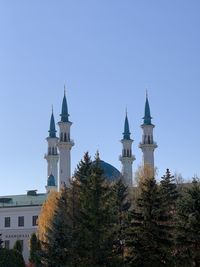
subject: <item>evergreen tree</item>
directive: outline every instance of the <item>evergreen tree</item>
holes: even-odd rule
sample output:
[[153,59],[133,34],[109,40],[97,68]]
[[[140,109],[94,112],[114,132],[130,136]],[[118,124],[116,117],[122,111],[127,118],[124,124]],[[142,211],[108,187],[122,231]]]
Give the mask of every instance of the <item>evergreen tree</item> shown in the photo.
[[115,231],[114,248],[114,252],[116,255],[118,259],[117,261],[119,266],[123,266],[121,265],[124,264],[124,256],[125,258],[124,252],[125,254],[126,229],[128,226],[128,218],[129,210],[131,206],[131,203],[129,199],[128,192],[128,188],[123,182],[121,178],[120,180],[116,182],[113,186],[114,198],[113,209],[115,209],[115,217],[116,215],[115,222],[116,227],[115,225],[116,230]]
[[21,240],[16,240],[15,245],[14,243],[13,249],[19,251],[17,252],[22,253],[22,245],[20,241]]
[[196,266],[194,267],[200,266],[200,186],[198,181],[194,179],[191,187],[186,189],[186,192],[178,202],[177,210],[178,216],[177,239],[176,256],[178,260],[177,266]]
[[166,214],[172,218],[173,214],[175,213],[176,203],[177,200],[179,195],[178,193],[177,186],[175,182],[174,176],[172,176],[168,168],[165,175],[161,177],[160,188],[160,192],[162,200],[162,205],[163,209],[165,209]]
[[165,230],[166,236],[165,234],[166,248],[166,253],[168,254],[167,259],[168,257],[168,264],[171,263],[171,266],[175,260],[174,253],[174,249],[176,218],[175,220],[176,214],[176,205],[179,194],[177,190],[177,186],[175,182],[174,176],[172,176],[168,168],[165,175],[161,177],[161,180],[159,188],[160,204],[160,209],[161,219],[160,224]]
[[68,209],[68,189],[64,186],[61,190],[60,196],[58,198],[57,203],[52,221],[51,221],[46,233],[46,241],[43,245],[43,254],[42,261],[46,266],[51,267],[67,267],[71,266],[71,254],[72,232],[71,221],[70,221]]
[[91,172],[92,162],[91,157],[90,157],[88,152],[87,151],[84,155],[83,159],[81,159],[81,160],[77,166],[74,177],[75,177],[75,181],[77,181],[78,182],[80,186],[86,184],[88,180],[88,176],[90,176]]
[[41,253],[41,248],[39,240],[38,240],[36,235],[34,232],[31,236],[30,241],[30,255],[29,259],[30,263],[33,263],[35,267],[37,267],[41,266],[41,261],[40,257]]
[[[78,266],[85,267],[97,267],[112,266],[114,261],[113,248],[114,233],[113,229],[114,221],[113,210],[111,198],[111,189],[104,179],[103,175],[103,171],[99,167],[99,157],[98,154],[93,165],[91,165],[91,169],[89,168],[88,174],[86,176],[86,183],[83,183],[80,189],[80,214],[78,228],[78,240],[81,245],[81,249],[77,251],[77,256],[80,260]],[[80,177],[84,177],[81,173]]]
[[139,198],[137,201],[137,205],[135,210],[131,212],[130,221],[130,226],[127,230],[127,244],[128,254],[127,258],[128,266],[141,267],[147,267],[152,266],[157,267],[166,266],[170,266],[167,260],[166,247],[168,241],[165,227],[161,224],[162,218],[162,210],[160,207],[161,203],[158,191],[158,187],[154,178],[148,178],[141,181],[140,187],[141,193]]
[[25,263],[22,255],[18,250],[14,249],[10,249],[10,250],[3,248],[1,249],[0,250],[0,266],[3,267],[25,267]]
[[73,240],[71,248],[71,264],[75,267],[83,265],[82,261],[85,241],[84,238],[84,234],[81,230],[81,218],[82,214],[81,213],[82,199],[84,198],[85,192],[87,188],[88,181],[91,174],[92,165],[92,161],[90,157],[88,152],[86,152],[81,160],[77,166],[68,196],[69,198],[69,207],[68,211],[69,213],[70,219],[72,222],[72,240]]
[[4,243],[2,239],[2,234],[0,234],[0,250],[3,246],[3,242]]

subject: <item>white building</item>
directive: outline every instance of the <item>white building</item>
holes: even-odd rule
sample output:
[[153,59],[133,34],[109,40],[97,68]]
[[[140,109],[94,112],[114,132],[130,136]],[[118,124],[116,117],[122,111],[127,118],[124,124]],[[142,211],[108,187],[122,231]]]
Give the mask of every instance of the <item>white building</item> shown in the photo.
[[26,262],[29,256],[29,240],[32,233],[36,231],[37,227],[37,219],[41,209],[41,207],[47,196],[46,194],[37,194],[37,190],[28,191],[26,195],[17,195],[0,197],[0,232],[6,248],[12,248],[16,240],[20,240],[22,245],[23,251],[23,255]]
[[[26,262],[28,261],[29,255],[29,241],[31,234],[37,230],[37,219],[40,213],[41,207],[47,197],[49,192],[53,190],[59,190],[64,183],[69,187],[71,176],[71,150],[74,145],[73,141],[71,138],[70,129],[72,124],[69,120],[68,107],[65,92],[62,104],[61,120],[58,122],[59,130],[59,137],[56,136],[56,129],[53,111],[52,112],[50,122],[49,134],[47,138],[47,153],[44,155],[47,162],[47,178],[46,193],[38,194],[36,190],[28,190],[26,195],[0,196],[0,230],[5,247],[12,248],[16,240],[20,240],[23,248],[23,255]],[[119,158],[122,164],[122,169],[121,173],[113,166],[101,160],[99,166],[103,169],[105,178],[112,181],[123,177],[124,181],[128,186],[132,186],[133,182],[133,176],[132,165],[135,158],[132,152],[132,145],[133,141],[130,137],[130,134],[128,118],[126,112],[123,137],[121,141],[122,145],[122,153]],[[154,169],[154,151],[157,146],[153,139],[153,130],[154,126],[151,122],[150,107],[149,108],[148,96],[146,99],[144,122],[142,125],[143,133],[142,141],[139,145],[143,153],[143,160],[144,164],[148,164]]]

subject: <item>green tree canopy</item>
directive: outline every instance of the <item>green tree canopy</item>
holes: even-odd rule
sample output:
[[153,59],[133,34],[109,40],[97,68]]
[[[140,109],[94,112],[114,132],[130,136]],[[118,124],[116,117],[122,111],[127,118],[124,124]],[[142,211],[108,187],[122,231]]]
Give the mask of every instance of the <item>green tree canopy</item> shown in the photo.
[[177,240],[177,246],[176,255],[178,259],[179,266],[196,266],[194,267],[200,266],[200,188],[199,181],[194,179],[191,187],[187,188],[185,193],[179,201],[178,204],[178,217]]
[[29,259],[30,263],[34,263],[35,265],[35,267],[37,267],[41,266],[41,249],[40,242],[37,237],[35,233],[34,232],[31,236],[30,241],[30,254]]
[[14,243],[13,249],[18,251],[18,252],[22,254],[22,244],[20,240],[16,240],[15,245]]
[[14,249],[9,250],[7,249],[2,248],[1,250],[0,248],[0,266],[5,267],[25,267],[25,263],[22,255],[18,250]]

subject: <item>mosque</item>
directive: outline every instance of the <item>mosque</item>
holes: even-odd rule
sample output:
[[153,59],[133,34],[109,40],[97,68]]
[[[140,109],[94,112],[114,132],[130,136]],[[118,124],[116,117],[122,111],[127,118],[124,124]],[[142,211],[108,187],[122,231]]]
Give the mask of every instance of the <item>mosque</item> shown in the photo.
[[[71,138],[70,129],[73,124],[69,120],[67,101],[65,93],[64,94],[62,105],[61,119],[58,123],[59,129],[59,137],[56,136],[56,130],[54,116],[52,111],[50,122],[49,135],[46,139],[48,144],[48,150],[45,158],[47,161],[47,176],[48,176],[46,189],[47,193],[52,190],[58,190],[64,183],[69,187],[71,176],[71,150],[74,145],[74,142]],[[129,186],[133,186],[133,178],[132,165],[135,157],[132,153],[132,145],[133,141],[130,136],[129,123],[127,114],[126,112],[124,127],[123,137],[121,141],[122,145],[122,153],[119,159],[121,161],[122,167],[121,174],[117,169],[111,165],[103,161],[100,162],[100,167],[104,170],[104,174],[107,180],[116,180],[122,175],[126,184]],[[154,169],[154,151],[157,146],[153,139],[153,128],[155,127],[151,122],[150,106],[149,105],[148,96],[146,96],[145,111],[143,119],[143,123],[141,127],[143,131],[142,141],[139,145],[143,153],[143,163],[149,165]]]
[[[47,176],[46,193],[37,193],[37,190],[31,190],[27,191],[27,194],[20,195],[0,196],[0,232],[6,248],[12,248],[16,240],[20,240],[23,250],[23,254],[25,261],[28,261],[29,253],[29,241],[31,234],[37,230],[37,221],[42,205],[51,191],[59,191],[63,184],[69,186],[71,178],[71,151],[74,145],[74,142],[71,138],[70,130],[72,125],[72,121],[69,121],[69,116],[66,94],[65,92],[62,103],[61,118],[58,123],[59,131],[59,136],[55,135],[57,134],[53,110],[51,115],[47,141],[47,153],[44,155],[47,162]],[[113,166],[101,160],[99,166],[103,169],[105,178],[110,181],[114,181],[118,179],[122,176],[125,182],[129,187],[133,186],[133,176],[132,165],[135,158],[132,152],[132,145],[133,141],[130,133],[128,117],[126,112],[124,127],[123,137],[121,141],[122,145],[122,152],[119,158],[122,165],[121,173]],[[152,120],[149,103],[148,96],[146,96],[145,109],[143,120],[143,124],[141,126],[143,132],[142,139],[139,145],[143,154],[143,164],[149,165],[152,168],[154,168],[154,151],[158,145],[154,142],[153,133],[154,126],[151,121]]]

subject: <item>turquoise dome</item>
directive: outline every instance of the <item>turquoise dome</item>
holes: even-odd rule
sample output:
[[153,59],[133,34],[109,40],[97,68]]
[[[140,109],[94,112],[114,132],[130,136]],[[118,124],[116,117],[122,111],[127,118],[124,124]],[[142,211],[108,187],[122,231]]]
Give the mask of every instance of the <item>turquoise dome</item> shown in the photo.
[[47,182],[47,186],[56,186],[55,182],[55,178],[52,174],[50,175],[49,176]]
[[104,173],[103,174],[104,178],[110,182],[119,180],[121,176],[121,174],[118,169],[115,168],[115,167],[108,163],[102,160],[99,161],[99,166],[103,171]]

